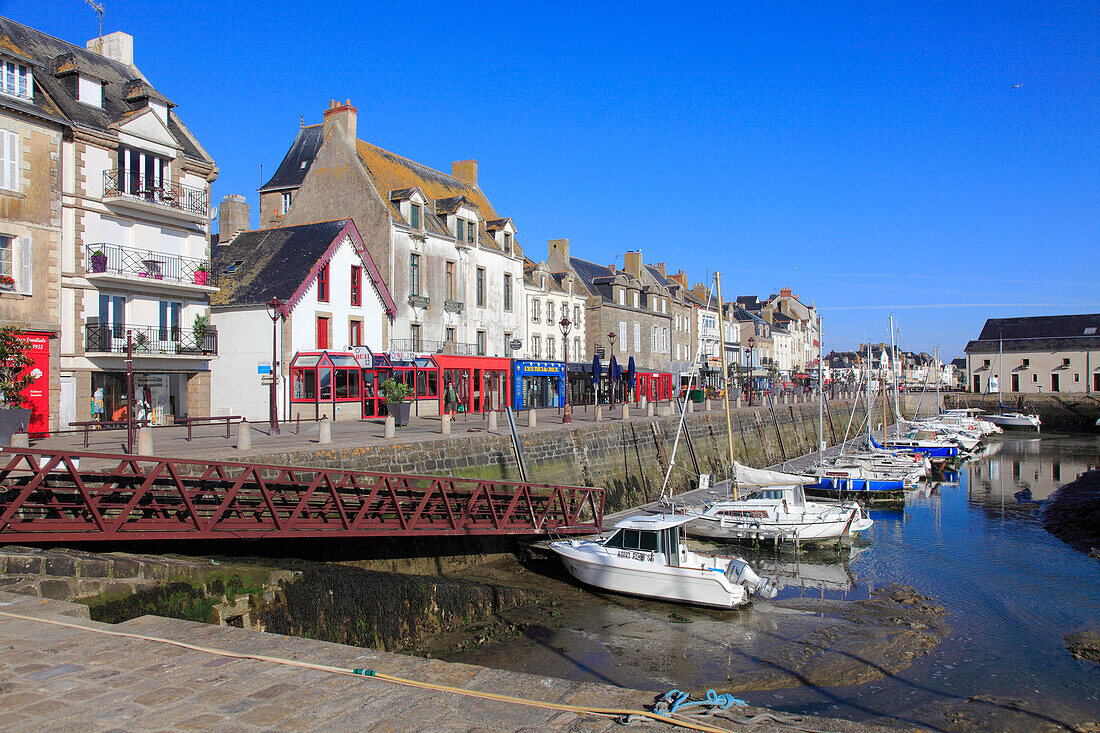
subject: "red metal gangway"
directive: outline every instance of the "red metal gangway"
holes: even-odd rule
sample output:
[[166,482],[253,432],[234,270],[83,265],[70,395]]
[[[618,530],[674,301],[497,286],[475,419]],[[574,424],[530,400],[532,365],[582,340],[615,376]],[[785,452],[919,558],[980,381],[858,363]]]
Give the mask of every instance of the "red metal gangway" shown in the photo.
[[605,496],[602,488],[544,485],[453,477],[384,474],[332,468],[296,467],[5,447],[0,450],[0,543],[242,538],[289,538],[463,535],[524,535],[550,532],[576,534],[593,532],[602,525]]

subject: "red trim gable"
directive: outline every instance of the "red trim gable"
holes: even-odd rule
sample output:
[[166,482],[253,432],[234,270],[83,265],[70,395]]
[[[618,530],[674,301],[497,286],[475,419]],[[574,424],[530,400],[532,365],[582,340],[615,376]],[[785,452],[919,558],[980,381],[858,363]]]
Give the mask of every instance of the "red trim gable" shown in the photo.
[[392,319],[396,314],[396,305],[352,220],[349,220],[345,226],[336,236],[323,255],[311,269],[308,275],[293,293],[284,307],[283,312],[284,316],[288,314],[304,296],[311,285],[316,279],[322,266],[329,262],[346,235],[351,237],[353,247],[363,262],[372,283],[385,306],[386,312]]

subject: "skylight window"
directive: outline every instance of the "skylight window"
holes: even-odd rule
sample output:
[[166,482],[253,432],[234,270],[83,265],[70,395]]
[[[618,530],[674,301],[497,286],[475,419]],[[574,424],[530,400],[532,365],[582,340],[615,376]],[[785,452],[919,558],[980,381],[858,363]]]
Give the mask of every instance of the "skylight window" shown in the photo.
[[243,264],[244,260],[237,260],[223,270],[225,274],[232,274]]
[[1097,332],[1097,328],[1095,327],[1088,327],[1084,329],[1084,335],[1095,335]]

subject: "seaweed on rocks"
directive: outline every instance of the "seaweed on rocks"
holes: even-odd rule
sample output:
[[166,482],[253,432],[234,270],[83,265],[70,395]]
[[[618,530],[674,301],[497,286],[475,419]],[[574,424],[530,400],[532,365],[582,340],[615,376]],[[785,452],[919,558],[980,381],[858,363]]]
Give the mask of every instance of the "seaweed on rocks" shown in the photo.
[[1084,473],[1075,480],[1055,491],[1041,509],[1040,516],[1046,530],[1078,551],[1095,556],[1100,548],[1100,469]]
[[505,608],[529,602],[537,596],[537,592],[437,576],[413,576],[334,565],[316,565],[305,569],[300,577],[282,588],[280,601],[266,607],[262,616],[267,631],[390,651],[399,650],[415,643],[426,635],[494,614]]

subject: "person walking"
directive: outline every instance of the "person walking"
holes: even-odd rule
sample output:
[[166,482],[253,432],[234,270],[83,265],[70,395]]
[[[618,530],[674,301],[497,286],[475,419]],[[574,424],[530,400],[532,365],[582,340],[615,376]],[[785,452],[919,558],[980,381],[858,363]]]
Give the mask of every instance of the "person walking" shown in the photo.
[[457,409],[457,392],[452,382],[447,382],[444,395],[445,407],[446,412],[450,414],[451,418],[454,419]]

